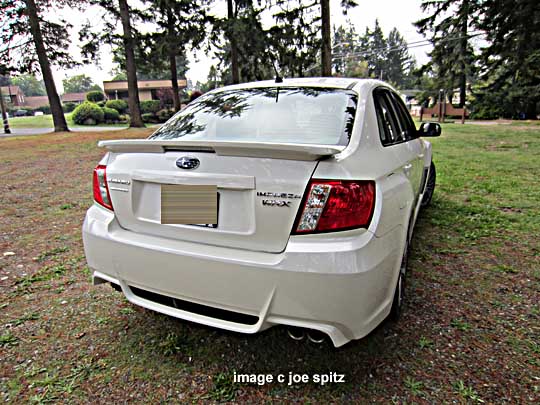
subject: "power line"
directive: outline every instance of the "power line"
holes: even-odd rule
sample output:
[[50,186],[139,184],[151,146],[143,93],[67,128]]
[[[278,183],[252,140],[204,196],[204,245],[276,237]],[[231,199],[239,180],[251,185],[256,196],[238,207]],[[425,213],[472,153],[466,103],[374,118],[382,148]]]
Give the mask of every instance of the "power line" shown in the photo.
[[[406,43],[404,45],[398,46],[391,48],[384,48],[382,47],[359,52],[353,52],[345,54],[340,54],[333,56],[332,60],[340,60],[345,59],[356,58],[364,56],[368,56],[374,54],[379,51],[383,51],[390,52],[398,51],[404,49],[412,49],[425,46],[432,45],[434,41],[426,39],[423,40]],[[444,42],[448,42],[460,40],[464,38],[468,39],[480,36],[486,34],[483,32],[477,31],[470,34],[463,36],[443,38],[436,41],[438,43]]]

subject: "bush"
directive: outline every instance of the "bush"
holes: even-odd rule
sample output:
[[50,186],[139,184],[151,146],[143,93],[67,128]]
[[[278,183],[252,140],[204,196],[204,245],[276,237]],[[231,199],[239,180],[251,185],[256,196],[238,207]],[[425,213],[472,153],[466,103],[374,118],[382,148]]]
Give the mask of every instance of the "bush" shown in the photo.
[[105,105],[108,108],[115,109],[119,114],[123,114],[127,111],[128,107],[128,104],[123,100],[119,99],[117,100],[108,100]]
[[156,115],[160,123],[161,122],[165,122],[171,118],[174,114],[174,110],[168,109],[162,109],[157,112]]
[[63,107],[64,112],[67,113],[72,112],[77,106],[77,104],[72,102],[68,102],[64,103],[62,107]]
[[97,105],[102,108],[106,106],[106,102],[107,101],[103,100],[95,103],[97,104]]
[[106,107],[104,107],[102,108],[104,115],[104,120],[108,122],[110,121],[115,122],[119,120],[119,117],[120,115],[118,111],[114,109]]
[[141,115],[143,122],[148,123],[159,123],[158,118],[152,113],[144,113]]
[[73,112],[72,117],[73,121],[77,124],[82,125],[95,125],[104,121],[104,112],[97,104],[93,103],[87,101],[77,106]]
[[86,98],[88,101],[96,103],[104,100],[106,98],[105,97],[104,93],[98,90],[94,91],[91,91],[86,94]]
[[141,113],[145,114],[152,113],[157,113],[160,109],[160,101],[158,100],[145,100],[147,101],[142,101],[140,104]]
[[40,111],[44,113],[42,114],[51,114],[51,110],[49,105],[45,105],[34,109],[33,112],[34,114],[36,111]]
[[120,114],[118,122],[121,123],[129,123],[130,119],[129,115],[125,114]]

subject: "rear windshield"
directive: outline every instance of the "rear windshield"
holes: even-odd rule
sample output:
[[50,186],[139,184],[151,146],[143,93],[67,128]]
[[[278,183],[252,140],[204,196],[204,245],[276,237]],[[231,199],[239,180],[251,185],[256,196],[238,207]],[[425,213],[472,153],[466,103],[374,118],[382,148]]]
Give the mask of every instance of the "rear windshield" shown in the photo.
[[187,140],[246,141],[263,142],[347,145],[351,136],[357,104],[357,94],[348,90],[321,88],[270,87],[232,90],[226,90],[201,96],[173,117],[151,136],[150,139],[161,140],[183,139]]

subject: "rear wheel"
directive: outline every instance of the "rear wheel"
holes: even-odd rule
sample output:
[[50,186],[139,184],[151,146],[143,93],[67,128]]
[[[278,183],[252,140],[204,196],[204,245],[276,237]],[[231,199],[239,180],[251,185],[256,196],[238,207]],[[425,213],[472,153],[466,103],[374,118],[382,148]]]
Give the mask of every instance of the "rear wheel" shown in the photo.
[[408,240],[406,243],[400,267],[399,274],[395,290],[392,306],[390,314],[390,318],[395,321],[399,319],[401,313],[405,295],[406,276],[408,259]]
[[424,193],[421,204],[422,207],[427,207],[430,203],[432,199],[434,192],[436,184],[436,171],[435,166],[433,162],[431,162],[429,173]]

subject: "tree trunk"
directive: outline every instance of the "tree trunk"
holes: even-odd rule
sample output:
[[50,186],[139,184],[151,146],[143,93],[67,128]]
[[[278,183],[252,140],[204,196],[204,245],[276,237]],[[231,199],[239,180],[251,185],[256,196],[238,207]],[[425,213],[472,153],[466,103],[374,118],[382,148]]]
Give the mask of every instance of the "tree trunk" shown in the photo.
[[179,111],[181,107],[179,93],[178,79],[177,70],[176,57],[172,51],[169,56],[170,64],[171,81],[172,85],[173,93],[173,104],[175,112]]
[[51,113],[53,118],[54,128],[54,132],[64,132],[69,131],[61,104],[60,98],[57,91],[47,55],[39,22],[37,7],[34,0],[25,0],[26,6],[26,13],[29,19],[30,29],[38,58],[49,102]]
[[[238,51],[235,37],[233,32],[229,32],[229,40],[231,51],[231,71],[233,84],[237,84],[240,83],[239,67],[238,62]],[[231,23],[235,18],[233,7],[233,0],[227,0],[228,19]]]
[[322,70],[321,72],[323,77],[330,76],[332,75],[332,67],[331,36],[330,9],[330,0],[321,0],[321,12],[322,34],[322,47],[321,51],[322,59]]
[[463,0],[462,9],[462,14],[461,39],[460,43],[461,61],[461,70],[459,78],[459,89],[460,93],[459,100],[459,107],[464,107],[466,100],[466,92],[467,70],[466,60],[467,56],[468,34],[468,23],[469,5],[468,0]]
[[2,119],[3,123],[4,131],[5,134],[11,134],[8,121],[6,110],[4,102],[4,97],[1,90],[1,84],[0,87],[0,106]]
[[140,103],[139,99],[137,77],[134,52],[134,43],[130,21],[130,14],[129,7],[126,0],[119,0],[119,6],[120,16],[123,28],[123,40],[126,60],[126,64],[128,88],[128,103],[131,117],[130,118],[130,127],[143,127],[145,126],[142,120],[140,109]]
[[175,34],[174,31],[175,22],[174,18],[173,11],[169,6],[166,11],[167,13],[168,33],[169,41],[168,51],[169,57],[169,67],[170,71],[172,88],[173,92],[173,107],[175,112],[179,111],[181,107],[180,99],[179,95],[178,76],[175,48],[169,45],[173,43]]

